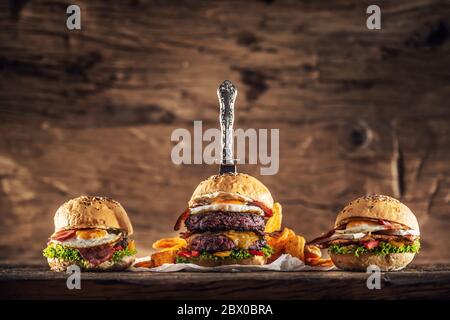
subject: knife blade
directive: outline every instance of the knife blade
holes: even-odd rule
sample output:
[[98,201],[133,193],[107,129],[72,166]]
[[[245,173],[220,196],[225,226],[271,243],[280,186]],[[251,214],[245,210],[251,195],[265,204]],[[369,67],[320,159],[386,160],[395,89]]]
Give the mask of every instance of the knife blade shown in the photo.
[[234,105],[237,94],[237,90],[231,81],[226,80],[218,87],[217,92],[219,100],[220,112],[221,141],[221,150],[222,150],[220,167],[219,174],[233,173],[237,173],[235,160],[233,157],[233,134],[234,112]]

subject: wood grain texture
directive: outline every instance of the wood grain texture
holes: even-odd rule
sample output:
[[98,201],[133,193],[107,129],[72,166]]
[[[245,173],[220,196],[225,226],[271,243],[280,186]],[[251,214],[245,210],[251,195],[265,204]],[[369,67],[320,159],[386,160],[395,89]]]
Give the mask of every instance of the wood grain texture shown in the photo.
[[76,1],[82,9],[82,31],[68,31],[65,27],[67,1],[38,1],[0,2],[0,260],[41,260],[40,252],[52,230],[52,216],[61,203],[80,194],[108,195],[122,202],[133,222],[140,255],[149,254],[151,242],[160,237],[174,235],[171,227],[200,180],[217,172],[217,168],[200,165],[174,166],[170,160],[170,133],[181,126],[192,130],[192,120],[203,120],[205,127],[218,127],[217,85],[226,78],[235,82],[240,92],[236,104],[237,128],[280,128],[280,172],[274,176],[259,176],[259,166],[242,166],[240,170],[258,176],[272,191],[275,199],[284,205],[285,225],[310,238],[328,230],[333,224],[335,215],[348,201],[367,193],[384,193],[400,198],[417,214],[421,224],[423,250],[416,261],[450,261],[449,237],[450,219],[450,160],[449,55],[450,6],[447,0],[382,1],[382,31],[371,31],[365,28],[365,10],[370,1],[344,0],[329,2],[289,1],[216,1],[212,2],[174,1],[167,3],[156,1]]
[[[167,273],[134,272],[104,273],[82,273],[81,290],[68,290],[66,286],[67,273],[54,273],[41,268],[22,266],[7,266],[3,265],[0,270],[1,299],[126,299],[130,300],[155,299],[161,300],[172,299],[184,300],[239,299],[265,300],[322,299],[428,299],[450,299],[450,268],[446,265],[436,265],[416,266],[400,272],[382,273],[381,278],[381,290],[368,290],[366,284],[368,274],[362,273],[334,271],[324,272],[270,272],[236,273],[196,273],[189,272]],[[44,285],[47,290],[42,290]]]

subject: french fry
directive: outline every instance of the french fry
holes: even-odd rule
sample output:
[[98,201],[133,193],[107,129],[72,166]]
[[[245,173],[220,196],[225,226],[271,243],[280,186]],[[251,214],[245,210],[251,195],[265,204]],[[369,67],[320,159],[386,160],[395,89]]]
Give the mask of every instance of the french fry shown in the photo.
[[281,205],[277,202],[275,204],[274,202],[273,210],[272,208],[273,213],[272,217],[269,218],[266,224],[265,231],[267,233],[272,233],[281,230],[282,218],[282,209]]

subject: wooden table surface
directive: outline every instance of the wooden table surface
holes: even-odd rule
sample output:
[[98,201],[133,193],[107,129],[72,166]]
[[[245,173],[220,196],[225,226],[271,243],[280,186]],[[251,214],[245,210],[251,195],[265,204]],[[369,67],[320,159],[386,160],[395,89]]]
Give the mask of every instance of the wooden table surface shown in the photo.
[[368,274],[338,271],[320,272],[263,272],[241,273],[206,273],[188,272],[166,273],[134,272],[92,273],[81,273],[81,290],[70,290],[65,286],[68,274],[50,272],[45,267],[10,265],[0,265],[0,299],[7,299],[165,299],[306,299],[450,299],[450,265],[429,265],[413,266],[399,272],[381,273],[381,290],[368,290],[366,284]]

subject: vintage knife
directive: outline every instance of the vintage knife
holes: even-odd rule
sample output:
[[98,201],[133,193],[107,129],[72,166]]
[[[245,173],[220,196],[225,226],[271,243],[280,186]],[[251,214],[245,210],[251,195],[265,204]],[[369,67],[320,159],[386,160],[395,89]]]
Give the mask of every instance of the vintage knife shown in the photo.
[[233,134],[234,112],[234,104],[237,94],[237,90],[230,80],[225,80],[218,88],[217,92],[219,100],[220,108],[221,143],[222,149],[220,168],[219,173],[221,174],[232,173],[236,173],[236,165],[235,160],[233,157]]

